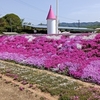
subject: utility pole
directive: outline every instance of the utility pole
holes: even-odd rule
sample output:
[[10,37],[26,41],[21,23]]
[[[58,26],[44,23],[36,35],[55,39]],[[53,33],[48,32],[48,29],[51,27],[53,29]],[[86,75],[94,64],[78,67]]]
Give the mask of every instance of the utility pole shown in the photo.
[[58,0],[56,0],[56,34],[58,34]]
[[80,20],[78,20],[78,29],[80,26]]

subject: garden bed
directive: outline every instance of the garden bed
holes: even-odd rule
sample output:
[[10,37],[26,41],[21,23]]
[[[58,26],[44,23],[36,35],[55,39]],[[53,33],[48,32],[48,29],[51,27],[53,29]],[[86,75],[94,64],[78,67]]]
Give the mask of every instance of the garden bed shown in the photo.
[[53,35],[49,36],[49,35],[38,36],[23,34],[25,35],[18,35],[4,36],[0,36],[0,59],[5,60],[9,60],[14,61],[21,64],[28,65],[42,69],[45,69],[58,72],[59,73],[64,73],[67,75],[72,76],[76,78],[80,79],[84,81],[92,82],[98,84],[100,84],[100,35],[99,33],[91,34],[93,33],[89,34],[84,34],[67,36],[65,35],[56,35],[58,36]]
[[[100,34],[98,33],[88,33],[86,34],[78,34],[66,35],[62,34],[58,35],[30,35],[26,34],[22,35],[0,36],[0,58],[1,60],[5,60],[20,64],[29,66],[33,68],[37,68],[39,69],[51,71],[68,76],[73,77],[82,81],[89,82],[93,84],[100,84]],[[63,79],[60,77],[53,78],[50,73],[50,75],[46,74],[47,73],[34,72],[30,70],[23,69],[16,67],[10,67],[8,66],[6,70],[4,70],[3,74],[15,78],[15,80],[22,81],[22,84],[27,84],[27,80],[30,84],[38,84],[37,86],[41,91],[49,93],[52,95],[59,95],[57,96],[62,96],[61,92],[66,94],[66,89],[67,91],[69,88],[68,94],[69,92],[68,98],[73,98],[73,94],[78,95],[79,88],[77,87],[77,83],[72,81],[72,83],[68,82],[68,80],[67,79]],[[87,98],[91,95],[93,94],[89,93],[91,94],[86,93],[89,95]],[[74,84],[77,89],[74,90]],[[85,98],[79,96],[80,99]],[[65,87],[61,88],[63,84]],[[66,83],[69,83],[67,87]],[[73,93],[70,91],[75,91]],[[5,71],[8,70],[8,72]],[[31,76],[34,75],[33,77]]]

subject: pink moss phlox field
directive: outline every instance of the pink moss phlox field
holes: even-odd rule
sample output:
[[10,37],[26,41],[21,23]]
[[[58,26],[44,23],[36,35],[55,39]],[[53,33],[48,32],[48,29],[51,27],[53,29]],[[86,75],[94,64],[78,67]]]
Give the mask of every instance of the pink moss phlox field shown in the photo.
[[100,84],[100,35],[99,33],[93,34],[84,34],[86,33],[79,35],[72,35],[68,36],[64,35],[59,35],[55,36],[55,35],[48,36],[48,35],[41,36],[27,35],[29,34],[20,35],[2,36],[0,36],[0,59],[7,60],[11,60],[24,64],[33,65],[39,68],[43,68],[53,70],[51,71],[63,72],[67,69],[67,73],[66,74],[70,75],[76,78],[83,79],[81,80],[93,82],[99,84]]

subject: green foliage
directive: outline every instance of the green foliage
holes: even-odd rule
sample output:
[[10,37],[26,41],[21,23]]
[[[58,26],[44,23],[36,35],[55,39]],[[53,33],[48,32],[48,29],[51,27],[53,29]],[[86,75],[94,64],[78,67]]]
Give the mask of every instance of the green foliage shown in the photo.
[[17,32],[18,30],[22,28],[22,21],[17,15],[13,14],[8,14],[4,16],[3,19],[5,20],[6,24],[6,26],[4,26],[6,30],[7,28],[7,31],[13,31]]
[[17,15],[12,13],[11,14],[7,14],[1,18],[0,19],[0,33],[4,32],[2,31],[12,32],[16,32],[20,33],[24,32],[25,34],[25,32],[29,33],[33,33],[33,29],[31,27],[27,26],[22,26],[22,24],[32,25],[31,24],[30,22],[26,22],[25,24],[24,19],[19,19],[21,18]]
[[1,32],[6,31],[5,28],[7,24],[6,20],[4,18],[0,18],[0,33],[3,33]]
[[3,17],[6,21],[8,24],[8,25],[12,25],[10,24],[15,25],[21,26],[21,20],[17,15],[13,14],[8,14]]
[[66,95],[64,95],[60,97],[59,100],[70,100],[70,98]]
[[0,27],[5,27],[7,24],[5,19],[4,18],[0,18]]
[[4,30],[4,28],[2,27],[0,27],[0,35]]

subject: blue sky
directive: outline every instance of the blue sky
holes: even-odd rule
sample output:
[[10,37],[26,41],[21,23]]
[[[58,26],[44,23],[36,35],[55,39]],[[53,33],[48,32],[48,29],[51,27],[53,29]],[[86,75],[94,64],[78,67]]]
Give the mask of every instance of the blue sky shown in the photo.
[[[46,23],[46,19],[49,9],[49,8],[51,4],[54,11],[54,12],[56,16],[56,0],[0,0],[0,17],[4,16],[4,15],[12,13],[17,14],[20,18],[25,20],[27,22],[31,22],[33,24]],[[100,21],[100,0],[58,0],[59,2],[59,22],[70,22],[68,23],[74,22],[78,22],[79,19],[80,21],[81,22],[88,22],[92,21],[92,22],[96,21]]]

